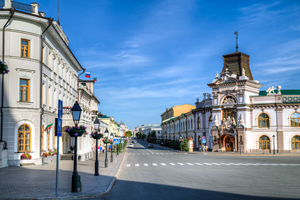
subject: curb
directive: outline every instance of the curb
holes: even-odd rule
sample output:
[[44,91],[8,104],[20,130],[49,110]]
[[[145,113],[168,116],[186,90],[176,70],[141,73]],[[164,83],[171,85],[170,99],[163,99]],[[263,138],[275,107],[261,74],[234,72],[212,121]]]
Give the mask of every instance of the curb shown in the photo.
[[67,197],[61,197],[45,198],[36,198],[31,200],[62,200],[75,199],[79,199],[94,198],[106,195],[108,195],[111,191],[112,190],[115,183],[118,177],[122,167],[125,159],[127,155],[127,152],[123,152],[125,153],[122,161],[120,165],[118,170],[113,179],[108,187],[105,192],[94,195],[77,196]]

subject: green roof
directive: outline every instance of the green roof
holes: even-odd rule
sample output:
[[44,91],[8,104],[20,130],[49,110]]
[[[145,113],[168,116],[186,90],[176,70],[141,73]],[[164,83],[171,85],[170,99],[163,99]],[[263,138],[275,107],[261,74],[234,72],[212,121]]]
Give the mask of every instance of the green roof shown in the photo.
[[105,115],[104,115],[100,118],[111,118],[109,116]]
[[[281,90],[281,94],[284,95],[300,95],[300,90]],[[260,91],[259,94],[259,96],[266,96],[267,94],[267,92],[265,91]],[[277,95],[278,91],[278,90],[274,90],[274,91]]]

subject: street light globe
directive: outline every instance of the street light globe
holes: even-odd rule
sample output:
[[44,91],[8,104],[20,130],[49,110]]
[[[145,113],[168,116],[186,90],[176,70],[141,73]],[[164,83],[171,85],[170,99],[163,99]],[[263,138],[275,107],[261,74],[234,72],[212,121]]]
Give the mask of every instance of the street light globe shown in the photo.
[[73,120],[76,125],[79,123],[80,119],[81,112],[82,110],[80,106],[77,101],[76,101],[74,105],[71,110],[72,112]]
[[110,136],[111,139],[115,138],[114,137],[113,133],[111,133]]
[[100,122],[98,118],[96,117],[95,121],[94,122],[94,127],[97,132],[99,130]]
[[107,138],[109,134],[109,132],[107,128],[104,133],[104,136]]

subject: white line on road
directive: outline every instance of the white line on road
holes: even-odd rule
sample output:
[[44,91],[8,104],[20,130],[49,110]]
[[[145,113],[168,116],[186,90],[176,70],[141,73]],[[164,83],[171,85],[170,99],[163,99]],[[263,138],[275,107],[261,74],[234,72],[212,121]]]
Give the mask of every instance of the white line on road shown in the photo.
[[203,164],[207,165],[211,165],[213,164],[205,163]]
[[161,165],[166,166],[166,164],[165,163],[161,163]]
[[163,154],[165,153],[160,153]]
[[149,153],[146,154],[149,155]]
[[168,154],[167,152],[166,154]]
[[218,163],[211,163],[215,165],[221,165]]
[[158,154],[160,153],[155,153]]
[[144,166],[148,166],[149,165],[145,163]]
[[223,165],[229,165],[231,164],[225,163],[220,163]]
[[136,154],[139,155],[140,155],[140,153]]
[[194,163],[197,165],[203,165],[199,163],[198,163]]
[[130,167],[130,164],[127,164],[127,167]]
[[144,153],[141,154],[144,155]]
[[191,163],[187,163],[187,165],[194,165]]
[[136,167],[140,166],[138,165],[140,164],[135,164]]
[[157,164],[156,163],[152,163],[153,166],[157,166]]
[[135,153],[132,154],[135,155]]
[[185,165],[182,163],[177,163],[180,165]]
[[175,164],[173,163],[169,163],[170,165],[175,166]]

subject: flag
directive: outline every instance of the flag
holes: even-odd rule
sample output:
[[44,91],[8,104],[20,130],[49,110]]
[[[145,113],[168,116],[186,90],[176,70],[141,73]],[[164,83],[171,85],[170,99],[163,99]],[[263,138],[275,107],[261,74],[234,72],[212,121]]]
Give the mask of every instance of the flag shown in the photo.
[[85,77],[90,78],[90,72],[86,72]]
[[96,79],[98,78],[94,77],[94,82],[98,80]]
[[52,127],[53,123],[50,124],[43,130],[46,131],[49,133]]

